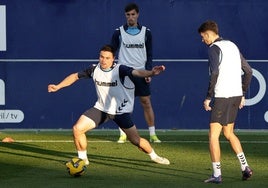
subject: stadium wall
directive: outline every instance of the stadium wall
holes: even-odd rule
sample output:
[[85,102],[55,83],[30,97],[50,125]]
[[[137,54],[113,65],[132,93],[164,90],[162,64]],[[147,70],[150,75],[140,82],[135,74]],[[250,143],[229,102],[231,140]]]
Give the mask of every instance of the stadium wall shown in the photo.
[[[89,64],[97,62],[99,47],[109,42],[115,28],[125,23],[124,6],[130,1],[122,0],[115,1],[109,0],[29,0],[25,1],[17,0],[0,0],[0,129],[10,128],[21,129],[50,129],[71,128],[78,118],[80,114],[94,104],[96,97],[92,81],[83,80],[70,87],[55,93],[47,93],[47,87],[48,83],[57,83],[70,73],[86,68]],[[152,100],[156,118],[156,126],[160,129],[208,129],[209,113],[204,111],[202,105],[208,84],[207,47],[201,43],[201,39],[197,31],[198,26],[207,19],[212,19],[218,22],[221,36],[235,42],[254,69],[254,75],[250,89],[247,95],[247,106],[239,112],[236,128],[241,129],[268,129],[268,123],[266,81],[268,77],[268,27],[266,23],[268,19],[268,1],[262,0],[221,0],[217,1],[211,0],[136,0],[140,7],[140,23],[150,28],[153,35],[153,46],[154,64],[165,64],[166,72],[152,80]],[[138,100],[136,100],[133,118],[138,128],[147,128],[143,116],[143,112]],[[116,128],[112,122],[99,127],[102,128]]]

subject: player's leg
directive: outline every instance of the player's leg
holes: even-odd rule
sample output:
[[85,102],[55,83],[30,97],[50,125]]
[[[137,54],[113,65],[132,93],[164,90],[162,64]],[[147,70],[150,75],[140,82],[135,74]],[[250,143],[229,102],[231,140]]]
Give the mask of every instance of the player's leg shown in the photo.
[[140,96],[140,102],[142,106],[143,107],[145,120],[148,126],[150,137],[150,142],[158,143],[162,143],[161,142],[158,138],[155,132],[155,117],[153,109],[151,102],[151,97],[149,96]]
[[218,177],[220,174],[221,176],[220,161],[221,156],[220,145],[219,139],[222,129],[222,125],[218,123],[210,123],[209,140],[209,147],[211,160],[213,164],[213,171],[215,177]]
[[166,165],[170,164],[169,160],[165,158],[158,156],[153,149],[150,144],[146,139],[140,137],[136,128],[131,118],[130,113],[124,113],[126,114],[116,115],[113,118],[113,120],[126,134],[131,143],[136,146],[142,151],[149,155],[152,160],[157,163],[162,164],[166,164]]
[[220,155],[221,155],[219,139],[222,128],[221,124],[219,123],[210,123],[209,138],[209,148],[211,160],[212,164],[213,172],[212,176],[204,181],[204,182],[209,183],[209,182],[214,183],[221,183],[222,179],[221,178],[221,172]]
[[235,135],[233,131],[234,127],[234,123],[231,123],[226,126],[223,126],[223,133],[225,137],[230,143],[233,150],[236,154],[238,154],[242,152],[243,152],[242,147],[240,141],[236,135]]
[[149,155],[151,159],[152,160],[157,163],[162,164],[168,165],[170,164],[169,160],[163,157],[158,156],[153,149],[150,144],[147,140],[141,137],[140,137],[138,133],[135,125],[131,127],[126,129],[122,128],[125,132],[129,140],[132,144],[136,146],[142,151]]
[[234,152],[235,152],[240,163],[242,174],[242,180],[246,180],[252,176],[253,172],[249,167],[239,139],[234,133],[233,131],[234,129],[234,123],[232,123],[225,126],[223,127],[223,131],[224,135],[228,141],[229,141]]
[[[246,180],[249,178],[250,178],[253,173],[253,172],[249,167],[239,139],[235,134],[233,130],[234,130],[234,123],[229,123],[228,125],[223,128],[224,135],[226,138],[230,143],[233,150],[235,152],[240,163],[241,168],[242,172],[242,180]],[[230,100],[230,104],[228,110],[228,117],[229,117],[228,121],[231,122],[235,122],[238,112],[240,104],[241,104],[242,96],[237,96],[239,97],[231,97]]]
[[84,160],[86,164],[87,165],[88,165],[87,152],[87,139],[85,133],[90,130],[96,127],[95,122],[91,119],[84,115],[83,116],[82,114],[76,123],[73,127],[74,144],[75,144],[77,152],[78,152],[78,157]]
[[222,130],[222,125],[224,125],[224,121],[226,118],[226,109],[228,105],[225,98],[215,98],[214,101],[212,108],[210,120],[209,141],[209,148],[212,165],[213,170],[213,174],[212,175],[209,179],[205,180],[206,183],[210,182],[213,183],[220,183],[222,182],[221,175],[221,166],[220,159],[221,155],[219,138]]
[[136,126],[133,126],[127,129],[123,129],[125,132],[129,140],[133,145],[137,146],[143,151],[148,154],[152,152],[152,148],[149,142],[145,139],[139,136],[138,132],[137,131]]
[[[150,138],[150,142],[158,143],[162,143],[161,142],[157,136],[155,132],[155,118],[154,113],[151,102],[150,96],[140,96],[140,101],[144,111],[144,114],[145,120],[148,126]],[[119,127],[120,135],[120,136],[117,142],[120,143],[125,143],[127,139],[127,136],[124,131],[120,128]]]
[[93,108],[92,108],[84,112],[80,117],[76,124],[73,126],[73,130],[74,142],[78,153],[78,157],[84,160],[87,166],[89,163],[87,156],[87,143],[86,132],[93,129],[100,124],[108,120],[106,114],[97,109]]

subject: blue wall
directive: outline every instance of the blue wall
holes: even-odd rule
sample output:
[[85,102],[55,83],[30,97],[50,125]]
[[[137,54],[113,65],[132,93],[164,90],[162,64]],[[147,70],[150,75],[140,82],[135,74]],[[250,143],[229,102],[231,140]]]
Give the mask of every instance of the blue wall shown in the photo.
[[[0,104],[0,128],[71,128],[81,113],[93,105],[96,99],[95,91],[91,80],[83,80],[68,88],[62,90],[57,93],[47,93],[47,84],[58,82],[71,73],[80,70],[97,61],[99,48],[104,44],[109,43],[114,29],[125,22],[124,7],[129,1],[121,0],[116,1],[108,0],[28,0],[24,1],[16,0],[1,0],[0,5],[6,5],[6,51],[0,51],[0,80],[4,81],[4,86],[0,84],[0,97],[5,99],[4,104]],[[222,36],[236,42],[242,52],[254,69],[254,77],[247,98],[247,106],[239,112],[236,128],[242,129],[267,129],[268,124],[266,84],[268,63],[268,27],[266,23],[268,19],[268,2],[264,0],[241,0],[236,1],[228,0],[222,1],[202,0],[136,0],[140,7],[140,17],[139,22],[152,30],[154,49],[154,64],[164,64],[167,68],[164,74],[153,78],[152,89],[152,100],[156,116],[156,127],[163,129],[204,129],[208,128],[209,113],[203,110],[202,105],[205,96],[208,83],[207,49],[197,32],[198,26],[207,19],[212,19],[218,22]],[[141,107],[137,99],[133,116],[135,122],[139,128],[146,128]],[[113,122],[102,126],[101,128],[116,128]],[[18,116],[23,116],[20,122]]]

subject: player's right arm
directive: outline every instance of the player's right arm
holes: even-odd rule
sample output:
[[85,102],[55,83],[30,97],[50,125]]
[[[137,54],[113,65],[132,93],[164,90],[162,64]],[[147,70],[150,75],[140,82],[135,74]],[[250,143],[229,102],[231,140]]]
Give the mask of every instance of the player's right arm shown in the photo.
[[96,66],[96,64],[93,64],[86,69],[82,71],[74,73],[71,74],[64,79],[58,84],[49,84],[48,87],[48,92],[55,92],[65,87],[67,87],[71,85],[77,81],[78,80],[84,78],[92,78],[92,76]]
[[120,30],[118,29],[116,29],[113,34],[112,37],[111,41],[111,45],[112,45],[115,51],[117,51],[119,48],[120,38],[119,40],[120,36]]
[[220,61],[221,61],[219,57],[220,57],[221,51],[219,47],[215,45],[209,47],[208,52],[209,68],[210,74],[209,85],[208,87],[206,99],[210,100],[214,97],[214,93],[215,85],[216,85],[219,73],[219,69]]
[[78,74],[79,73],[73,73],[71,74],[64,79],[58,84],[49,84],[48,87],[48,92],[55,92],[65,87],[67,87],[71,85],[79,79]]

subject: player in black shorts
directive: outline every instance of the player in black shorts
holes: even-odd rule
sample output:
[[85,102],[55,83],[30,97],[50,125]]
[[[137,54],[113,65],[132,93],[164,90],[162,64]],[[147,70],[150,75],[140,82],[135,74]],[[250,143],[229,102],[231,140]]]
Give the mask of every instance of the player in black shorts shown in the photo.
[[[115,30],[112,37],[111,44],[118,53],[118,63],[126,65],[134,68],[135,69],[142,69],[151,70],[152,66],[152,35],[150,29],[138,23],[139,13],[139,8],[137,4],[133,3],[130,3],[125,6],[125,11],[126,23]],[[151,94],[150,89],[151,77],[147,77],[145,78],[135,78],[133,82],[134,82],[135,86],[135,96],[139,98],[141,105],[143,108],[145,120],[148,126],[150,138],[150,142],[157,143],[161,143],[161,141],[156,134],[155,127],[155,116],[151,101]],[[117,143],[125,143],[127,139],[126,135],[120,128],[120,136]]]
[[71,74],[64,79],[58,84],[52,84],[48,85],[48,92],[55,92],[63,88],[71,85],[80,79],[92,79],[94,81],[98,99],[93,107],[83,113],[73,127],[74,142],[78,153],[78,157],[84,160],[86,164],[90,164],[87,157],[87,143],[86,132],[95,128],[106,121],[111,120],[115,122],[127,135],[131,143],[150,156],[151,160],[157,163],[168,165],[170,164],[169,160],[156,154],[150,144],[146,139],[140,137],[135,125],[132,120],[130,114],[132,113],[134,104],[134,85],[129,76],[144,77],[158,75],[166,68],[163,66],[155,66],[151,71],[143,70],[137,70],[127,66],[114,63],[115,55],[113,48],[109,45],[105,45],[100,51],[99,62],[97,65],[92,65],[83,71]]
[[[222,183],[220,156],[220,150],[219,137],[222,131],[227,140],[230,142],[232,148],[236,154],[241,166],[243,180],[247,180],[251,176],[253,172],[249,167],[239,139],[234,133],[234,126],[239,108],[241,109],[245,103],[245,94],[250,84],[252,76],[252,69],[244,58],[235,44],[229,40],[225,40],[219,36],[219,33],[217,23],[213,21],[206,21],[199,27],[198,31],[202,38],[202,42],[208,45],[208,53],[210,76],[209,85],[206,98],[204,102],[204,107],[206,111],[211,111],[210,127],[209,134],[209,147],[213,170],[213,175],[203,182]],[[245,73],[241,77],[241,70]]]

